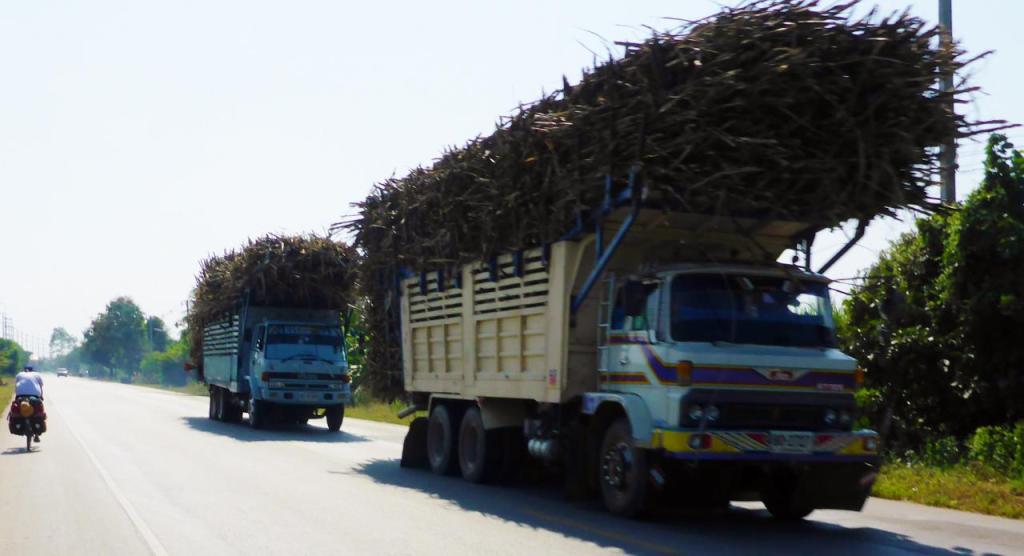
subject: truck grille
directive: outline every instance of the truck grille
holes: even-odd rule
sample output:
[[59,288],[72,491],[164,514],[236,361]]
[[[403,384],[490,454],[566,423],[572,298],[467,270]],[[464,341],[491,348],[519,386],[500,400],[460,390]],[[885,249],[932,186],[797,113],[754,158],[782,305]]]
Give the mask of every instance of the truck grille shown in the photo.
[[730,403],[719,406],[721,415],[715,427],[728,428],[760,428],[814,430],[824,428],[823,417],[824,408],[813,406],[777,406],[771,405]]

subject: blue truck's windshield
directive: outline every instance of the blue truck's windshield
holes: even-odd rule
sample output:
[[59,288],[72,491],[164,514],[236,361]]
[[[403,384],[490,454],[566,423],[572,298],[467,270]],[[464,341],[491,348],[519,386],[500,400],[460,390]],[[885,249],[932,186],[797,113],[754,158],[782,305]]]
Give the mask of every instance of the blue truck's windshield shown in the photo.
[[267,330],[265,358],[275,360],[318,360],[331,363],[340,364],[345,362],[345,356],[341,331],[337,327],[296,325],[270,325]]
[[827,287],[824,283],[775,277],[749,276],[726,274],[703,275],[699,274],[684,274],[673,278],[671,289],[671,335],[675,341],[706,342],[717,342],[800,347],[837,347]]

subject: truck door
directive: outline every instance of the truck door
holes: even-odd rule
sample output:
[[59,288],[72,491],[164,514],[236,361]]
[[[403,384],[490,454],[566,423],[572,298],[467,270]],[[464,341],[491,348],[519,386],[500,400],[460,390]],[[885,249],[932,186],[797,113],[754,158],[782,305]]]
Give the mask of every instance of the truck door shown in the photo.
[[[246,369],[247,373],[254,373],[258,361],[262,360],[262,354],[265,347],[265,327],[259,324],[252,333],[250,344],[250,349],[246,350],[246,356],[248,359]],[[254,374],[251,376],[258,376],[258,374]]]
[[617,290],[611,314],[610,331],[606,370],[609,374],[601,380],[607,384],[636,381],[640,380],[639,373],[643,373],[644,359],[639,345],[648,342],[648,331],[652,327],[648,320],[648,299],[656,289],[655,285],[646,284],[638,280],[627,280]]

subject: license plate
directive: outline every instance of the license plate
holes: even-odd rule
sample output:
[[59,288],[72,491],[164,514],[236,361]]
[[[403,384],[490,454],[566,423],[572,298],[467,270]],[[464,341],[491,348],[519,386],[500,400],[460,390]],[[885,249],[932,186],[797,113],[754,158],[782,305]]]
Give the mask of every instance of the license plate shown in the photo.
[[771,452],[778,453],[805,454],[811,453],[814,437],[813,433],[805,432],[773,431],[768,435],[768,445]]
[[306,392],[302,392],[304,393],[299,393],[298,398],[303,401],[312,401],[318,399],[317,393]]

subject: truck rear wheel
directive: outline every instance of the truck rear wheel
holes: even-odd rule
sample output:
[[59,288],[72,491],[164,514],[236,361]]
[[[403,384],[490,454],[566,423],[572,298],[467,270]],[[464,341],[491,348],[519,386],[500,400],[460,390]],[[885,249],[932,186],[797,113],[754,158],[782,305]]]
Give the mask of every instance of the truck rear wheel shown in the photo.
[[433,407],[429,418],[427,436],[427,453],[431,470],[438,475],[454,474],[457,468],[456,459],[457,445],[452,416],[448,408],[442,404],[438,404]]
[[648,481],[649,467],[646,451],[635,445],[628,419],[621,416],[606,429],[599,454],[599,482],[604,505],[613,514],[629,517],[636,516],[645,509],[648,495]]
[[462,476],[465,480],[475,483],[480,483],[493,480],[497,468],[501,448],[499,435],[501,430],[486,431],[480,411],[477,407],[472,407],[464,413],[459,429],[458,446],[458,461]]
[[329,407],[326,412],[326,418],[328,429],[333,432],[337,432],[340,431],[344,417],[344,406],[337,406]]

